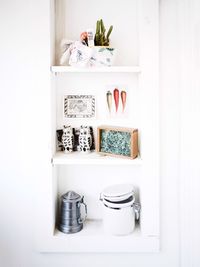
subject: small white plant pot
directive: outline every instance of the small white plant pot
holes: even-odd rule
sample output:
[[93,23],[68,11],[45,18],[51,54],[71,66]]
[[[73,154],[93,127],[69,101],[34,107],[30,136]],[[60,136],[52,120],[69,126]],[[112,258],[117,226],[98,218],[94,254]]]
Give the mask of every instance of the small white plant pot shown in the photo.
[[112,66],[114,63],[114,62],[116,55],[116,50],[115,48],[99,46],[95,46],[91,48],[93,52],[92,54],[91,61],[90,59],[91,66],[98,67],[108,66]]

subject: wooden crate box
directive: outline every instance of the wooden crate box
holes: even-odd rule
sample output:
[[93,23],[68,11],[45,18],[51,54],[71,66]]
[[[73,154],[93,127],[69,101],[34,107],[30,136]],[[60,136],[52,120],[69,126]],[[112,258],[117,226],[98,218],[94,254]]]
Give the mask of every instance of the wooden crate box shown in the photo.
[[119,127],[103,126],[99,126],[97,129],[97,144],[96,148],[97,152],[103,155],[107,155],[116,157],[120,157],[132,159],[136,158],[138,155],[138,129]]

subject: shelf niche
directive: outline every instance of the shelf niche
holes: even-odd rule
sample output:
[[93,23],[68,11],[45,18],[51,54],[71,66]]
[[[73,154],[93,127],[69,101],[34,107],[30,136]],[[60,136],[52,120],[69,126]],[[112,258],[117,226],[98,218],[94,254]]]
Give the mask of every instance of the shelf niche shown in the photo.
[[[120,66],[137,66],[139,61],[138,35],[137,12],[137,0],[129,0],[125,2],[122,0],[118,0],[116,5],[116,0],[108,0],[97,1],[89,0],[85,1],[77,0],[55,0],[55,7],[56,12],[55,19],[55,35],[56,39],[55,44],[55,54],[54,65],[59,66],[61,51],[60,44],[63,39],[72,40],[79,40],[80,34],[90,28],[96,29],[96,20],[103,19],[106,30],[108,30],[111,24],[113,26],[113,30],[110,37],[110,47],[115,47],[117,50],[115,65]],[[115,12],[111,12],[114,8]],[[131,28],[131,35],[129,31]],[[87,16],[83,15],[87,13]],[[124,14],[121,16],[118,14]]]
[[[60,75],[51,75],[51,88],[49,95],[52,101],[52,126],[49,130],[52,134],[51,152],[47,174],[42,183],[43,200],[39,212],[40,223],[38,233],[37,249],[42,252],[159,252],[159,246],[159,125],[159,99],[158,76],[158,42],[159,0],[108,0],[97,1],[91,0],[84,1],[78,0],[54,0],[52,5],[51,16],[52,53],[50,57],[52,62],[51,73],[60,73]],[[129,119],[123,121],[131,126],[139,129],[140,145],[140,158],[133,160],[114,159],[109,157],[101,158],[94,153],[84,158],[76,153],[66,156],[56,150],[56,130],[64,124],[78,125],[81,120],[71,120],[63,119],[62,115],[63,95],[68,94],[80,94],[81,90],[89,90],[89,92],[98,92],[98,98],[106,96],[101,91],[103,83],[106,86],[109,82],[119,84],[128,84],[133,108]],[[63,38],[74,40],[78,39],[81,32],[88,28],[95,27],[96,20],[101,18],[104,20],[106,28],[113,24],[114,28],[111,37],[111,46],[116,47],[118,51],[116,66],[108,68],[81,69],[59,66],[60,52],[60,43]],[[102,227],[101,204],[98,200],[99,192],[109,184],[125,182],[138,186],[141,205],[141,213],[140,224],[132,234],[127,236],[111,236],[104,233]],[[88,220],[80,233],[69,235],[63,234],[56,229],[56,217],[58,213],[57,206],[60,196],[68,190],[73,190],[83,195],[89,208]],[[95,127],[102,124],[99,119],[90,121]],[[111,125],[121,126],[117,120],[113,119]],[[82,124],[90,124],[87,119]]]

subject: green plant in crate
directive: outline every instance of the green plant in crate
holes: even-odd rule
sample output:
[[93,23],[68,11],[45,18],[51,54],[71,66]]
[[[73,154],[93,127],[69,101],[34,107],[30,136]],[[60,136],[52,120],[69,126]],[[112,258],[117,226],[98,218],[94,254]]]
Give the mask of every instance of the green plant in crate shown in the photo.
[[96,26],[95,41],[94,39],[95,43],[95,46],[109,46],[109,38],[111,33],[113,29],[113,26],[111,25],[106,35],[106,30],[102,19],[101,19],[96,22]]

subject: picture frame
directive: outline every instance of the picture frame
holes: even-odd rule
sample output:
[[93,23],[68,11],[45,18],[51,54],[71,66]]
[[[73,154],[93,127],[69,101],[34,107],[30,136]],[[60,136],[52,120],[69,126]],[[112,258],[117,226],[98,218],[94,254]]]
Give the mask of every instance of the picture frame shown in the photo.
[[138,155],[138,130],[133,128],[116,127],[110,126],[99,126],[97,129],[97,144],[96,151],[101,154],[103,155],[107,155],[111,156],[118,157],[133,159],[137,157]]
[[64,117],[69,118],[90,118],[95,117],[95,97],[92,95],[65,95],[64,98]]

